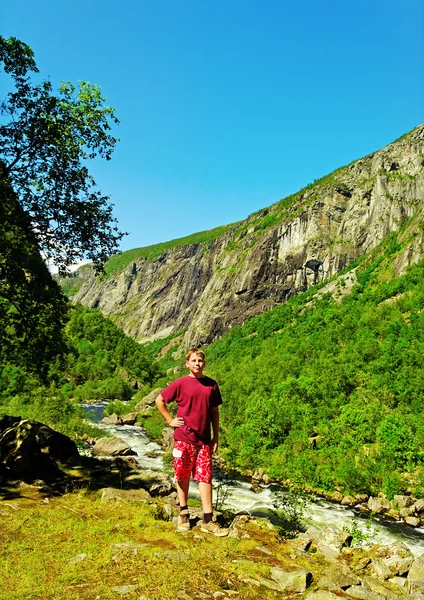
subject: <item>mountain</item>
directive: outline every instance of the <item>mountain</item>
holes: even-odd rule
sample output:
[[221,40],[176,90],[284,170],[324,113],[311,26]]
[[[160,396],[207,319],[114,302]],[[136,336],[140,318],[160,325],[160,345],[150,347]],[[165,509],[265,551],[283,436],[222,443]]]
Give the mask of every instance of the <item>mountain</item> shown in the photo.
[[94,308],[111,318],[128,334],[144,342],[184,332],[184,347],[209,343],[230,329],[323,281],[329,279],[375,247],[390,233],[398,230],[410,221],[416,232],[406,250],[400,254],[396,264],[397,274],[402,274],[408,265],[416,262],[421,256],[422,228],[418,227],[424,207],[424,124],[384,148],[335,171],[310,185],[295,194],[251,215],[244,221],[156,246],[131,250],[109,260],[104,278],[95,277],[90,266],[83,266],[65,286],[73,293],[72,301]]

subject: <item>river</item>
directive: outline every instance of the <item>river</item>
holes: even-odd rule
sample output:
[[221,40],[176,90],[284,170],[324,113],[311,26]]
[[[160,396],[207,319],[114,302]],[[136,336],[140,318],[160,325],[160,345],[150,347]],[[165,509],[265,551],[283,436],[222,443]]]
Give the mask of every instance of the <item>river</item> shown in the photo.
[[[309,525],[321,529],[327,526],[345,527],[350,530],[355,522],[364,535],[370,535],[372,543],[387,545],[395,541],[400,540],[406,544],[416,556],[424,554],[424,528],[413,528],[398,522],[394,522],[383,517],[373,517],[371,528],[367,527],[368,516],[357,510],[330,502],[318,496],[306,501],[304,513],[304,520]],[[163,471],[163,456],[164,452],[158,444],[152,442],[143,428],[126,425],[103,425],[98,422],[104,417],[105,401],[83,406],[91,421],[124,440],[137,454],[136,459],[143,469]],[[238,511],[245,510],[255,516],[269,516],[270,512],[274,507],[275,492],[283,489],[275,484],[267,486],[259,486],[258,491],[253,491],[249,481],[240,478],[228,483],[228,495],[225,502],[225,507]],[[197,483],[193,482],[190,486],[190,497],[198,497]]]

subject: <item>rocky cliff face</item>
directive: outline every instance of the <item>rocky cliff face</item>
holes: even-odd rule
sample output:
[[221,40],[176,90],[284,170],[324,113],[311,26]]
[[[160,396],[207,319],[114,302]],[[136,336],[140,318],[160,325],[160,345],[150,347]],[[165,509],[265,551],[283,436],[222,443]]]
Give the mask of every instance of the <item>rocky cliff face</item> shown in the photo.
[[[142,341],[146,341],[185,331],[184,346],[208,343],[232,327],[331,276],[377,245],[387,233],[396,230],[409,219],[422,212],[424,208],[424,124],[389,146],[333,173],[295,195],[251,216],[209,244],[193,244],[171,249],[155,260],[137,259],[120,272],[101,280],[93,276],[86,278],[73,300],[100,310],[120,325],[126,333]],[[405,262],[417,260],[419,253],[413,252]]]

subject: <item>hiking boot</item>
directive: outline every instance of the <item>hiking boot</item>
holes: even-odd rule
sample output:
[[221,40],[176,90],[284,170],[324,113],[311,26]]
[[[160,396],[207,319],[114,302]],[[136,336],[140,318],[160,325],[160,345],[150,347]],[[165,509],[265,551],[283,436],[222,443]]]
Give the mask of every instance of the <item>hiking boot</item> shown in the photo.
[[189,514],[189,510],[185,510],[181,511],[177,519],[177,531],[181,532],[190,530]]
[[216,521],[210,521],[209,523],[205,523],[203,522],[201,526],[201,531],[203,532],[210,533],[218,537],[223,537],[228,535],[229,531],[228,529],[224,528]]

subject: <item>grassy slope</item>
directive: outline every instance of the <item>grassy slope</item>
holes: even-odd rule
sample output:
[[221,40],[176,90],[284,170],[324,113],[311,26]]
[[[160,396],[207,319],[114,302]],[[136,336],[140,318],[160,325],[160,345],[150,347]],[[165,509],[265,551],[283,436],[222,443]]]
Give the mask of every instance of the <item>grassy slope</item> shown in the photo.
[[[258,587],[241,581],[239,577],[269,577],[269,568],[276,565],[286,568],[294,563],[289,556],[293,550],[273,532],[256,526],[250,530],[251,539],[217,538],[205,536],[196,539],[195,532],[187,534],[176,534],[171,523],[161,520],[161,500],[157,499],[153,505],[120,502],[102,503],[97,492],[76,491],[42,501],[30,485],[19,490],[13,499],[0,500],[1,532],[0,570],[2,574],[0,594],[2,600],[54,599],[59,600],[106,600],[120,597],[113,587],[130,585],[136,587],[124,597],[136,600],[145,595],[150,600],[170,600],[177,597],[178,592],[187,593],[190,598],[199,593],[210,599],[215,592],[222,592],[221,598],[231,597],[232,590],[236,597],[251,600],[258,599]],[[320,559],[305,555],[296,561],[299,568],[313,565],[317,576],[322,568]],[[131,542],[142,545],[136,553],[120,554],[111,545]],[[262,587],[259,597],[274,598],[276,593]],[[270,550],[271,557],[256,548],[265,545]],[[80,562],[74,558],[86,553],[86,558]]]

